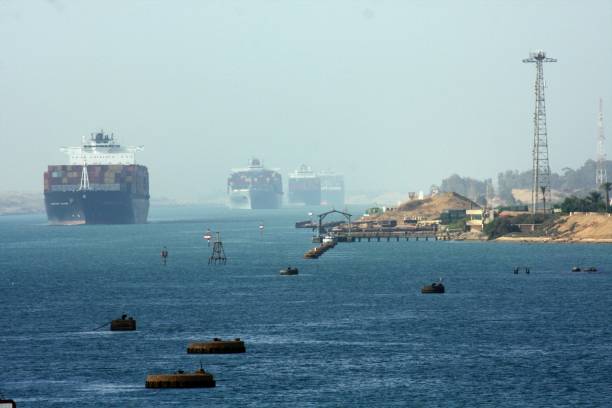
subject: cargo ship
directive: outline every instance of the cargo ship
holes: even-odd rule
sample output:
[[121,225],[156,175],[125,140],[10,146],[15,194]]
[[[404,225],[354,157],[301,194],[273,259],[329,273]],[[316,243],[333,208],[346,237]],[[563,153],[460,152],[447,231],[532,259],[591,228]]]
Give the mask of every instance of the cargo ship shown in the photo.
[[288,204],[307,205],[320,205],[321,199],[321,184],[320,179],[312,170],[309,166],[302,164],[295,172],[289,175],[288,184]]
[[258,158],[252,158],[247,168],[232,170],[227,183],[227,189],[230,208],[239,209],[276,209],[281,207],[283,193],[282,180],[281,174],[274,170],[266,169]]
[[69,165],[49,165],[44,175],[44,197],[48,222],[53,225],[108,224],[123,224],[146,223],[149,209],[149,180],[147,167],[135,164],[135,152],[143,150],[142,146],[123,147],[116,142],[114,136],[101,131],[91,135],[88,140],[83,139],[82,145],[77,147],[67,147],[60,149],[69,156]]
[[321,186],[321,205],[333,207],[337,209],[343,208],[345,204],[345,193],[344,176],[328,171],[319,173],[319,175]]

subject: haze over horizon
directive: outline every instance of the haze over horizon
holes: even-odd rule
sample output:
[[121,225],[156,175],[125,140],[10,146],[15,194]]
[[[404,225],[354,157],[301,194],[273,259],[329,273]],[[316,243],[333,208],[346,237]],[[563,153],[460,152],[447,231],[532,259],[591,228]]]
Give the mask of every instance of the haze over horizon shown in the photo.
[[0,1],[0,145],[4,153],[0,168],[4,176],[1,190],[42,191],[45,166],[68,162],[58,147],[78,145],[82,137],[101,129],[115,134],[123,145],[145,145],[137,160],[149,168],[152,196],[184,199],[223,196],[230,168],[244,167],[252,156],[260,157],[266,166],[281,169],[284,178],[303,162],[317,170],[332,169],[345,175],[348,191],[385,191],[402,193],[427,189],[453,173],[478,178],[496,178],[497,173],[510,169],[531,169],[535,67],[521,62],[532,50],[542,49],[559,62],[544,65],[551,171],[578,167],[595,156],[599,97],[603,98],[606,135],[612,133],[612,2],[604,0],[581,3],[567,1],[515,2],[453,1],[413,2],[375,0],[322,2],[232,1],[136,2]]

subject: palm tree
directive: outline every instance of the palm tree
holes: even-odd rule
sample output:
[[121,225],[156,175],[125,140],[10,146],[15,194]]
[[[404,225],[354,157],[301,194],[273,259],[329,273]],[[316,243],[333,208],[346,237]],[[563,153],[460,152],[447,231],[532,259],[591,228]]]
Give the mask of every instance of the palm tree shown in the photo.
[[593,209],[593,211],[598,211],[598,207],[602,199],[602,194],[596,191],[592,191],[587,198],[591,203],[591,205]]
[[601,187],[605,191],[606,197],[606,212],[610,213],[610,190],[612,190],[612,182],[604,182]]

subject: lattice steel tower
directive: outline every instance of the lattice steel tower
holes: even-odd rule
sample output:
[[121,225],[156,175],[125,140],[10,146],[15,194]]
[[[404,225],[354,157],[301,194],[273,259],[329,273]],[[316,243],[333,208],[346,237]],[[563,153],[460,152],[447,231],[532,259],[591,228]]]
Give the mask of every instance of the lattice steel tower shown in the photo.
[[597,152],[596,182],[596,189],[600,189],[603,184],[607,182],[606,157],[605,149],[604,144],[605,140],[603,122],[603,117],[602,100],[600,97],[599,104],[598,133]]
[[523,63],[536,63],[535,100],[534,125],[533,158],[532,210],[533,215],[540,209],[544,211],[546,207],[546,202],[550,203],[551,192],[550,183],[550,171],[548,151],[546,121],[545,98],[545,84],[543,74],[543,63],[548,62],[556,62],[556,59],[546,57],[546,53],[540,50],[530,53],[529,59],[523,59]]

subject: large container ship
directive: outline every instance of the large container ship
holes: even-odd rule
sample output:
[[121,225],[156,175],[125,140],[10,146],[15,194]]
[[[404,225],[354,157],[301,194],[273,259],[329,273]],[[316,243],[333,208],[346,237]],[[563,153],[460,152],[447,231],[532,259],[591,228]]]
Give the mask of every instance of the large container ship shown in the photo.
[[229,202],[229,207],[237,209],[276,209],[281,207],[283,191],[281,174],[274,170],[266,169],[258,158],[252,158],[247,168],[233,170],[228,179],[227,185]]
[[312,170],[309,166],[302,164],[295,172],[289,175],[288,184],[288,200],[289,204],[308,205],[320,205],[321,201],[321,184],[320,179]]
[[345,195],[344,176],[328,171],[319,173],[319,176],[321,184],[321,205],[330,206],[338,209],[344,207],[345,203]]
[[147,167],[135,164],[135,152],[143,150],[142,146],[136,147],[123,147],[116,142],[113,135],[107,135],[102,131],[91,135],[90,140],[83,140],[82,146],[61,148],[69,157],[69,165],[49,165],[44,175],[44,194],[47,216],[50,224],[74,225],[79,224],[121,224],[146,223],[149,209],[149,181]]

